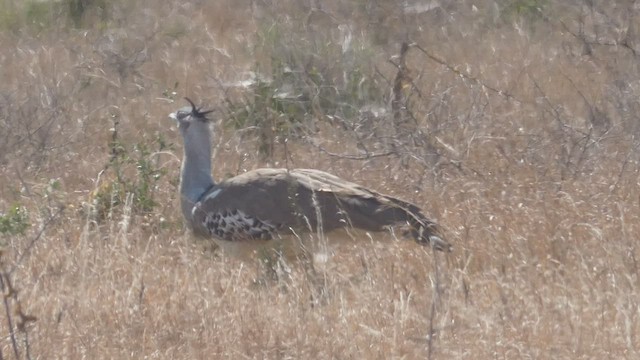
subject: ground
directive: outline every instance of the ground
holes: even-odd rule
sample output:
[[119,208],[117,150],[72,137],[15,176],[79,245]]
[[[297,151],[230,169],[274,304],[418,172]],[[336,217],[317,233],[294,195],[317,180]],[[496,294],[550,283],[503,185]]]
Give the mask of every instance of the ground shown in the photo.
[[[0,276],[5,301],[0,323],[2,358],[220,358],[295,359],[308,358],[553,359],[637,358],[640,347],[639,279],[637,239],[640,232],[639,162],[640,8],[632,1],[479,0],[475,1],[294,1],[34,1],[0,0],[0,165]],[[297,264],[286,281],[262,281],[258,264],[232,259],[205,241],[192,239],[182,224],[177,189],[182,146],[178,131],[166,115],[185,105],[184,95],[214,112],[214,177],[223,178],[261,167],[314,167],[416,204],[441,225],[454,248],[450,254],[435,253],[410,241],[397,241],[389,234],[328,234],[329,247],[314,285]],[[311,301],[316,282],[325,287],[323,301]]]

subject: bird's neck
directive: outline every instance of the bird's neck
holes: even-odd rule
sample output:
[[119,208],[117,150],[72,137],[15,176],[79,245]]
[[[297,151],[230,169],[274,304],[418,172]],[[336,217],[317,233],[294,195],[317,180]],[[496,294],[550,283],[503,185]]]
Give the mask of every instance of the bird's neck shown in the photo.
[[184,153],[181,172],[180,185],[180,190],[183,214],[189,215],[194,205],[199,199],[204,192],[211,188],[214,184],[211,173],[212,169],[211,164],[211,145],[210,132],[207,124],[203,122],[199,123],[193,122],[187,129],[181,130],[184,140]]

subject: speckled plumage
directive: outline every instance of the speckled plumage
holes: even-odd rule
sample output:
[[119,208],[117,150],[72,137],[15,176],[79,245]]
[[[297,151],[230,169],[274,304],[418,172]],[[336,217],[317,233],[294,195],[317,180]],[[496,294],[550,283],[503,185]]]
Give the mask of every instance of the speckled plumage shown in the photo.
[[226,241],[271,240],[282,226],[275,225],[268,222],[246,214],[240,210],[235,209],[233,210],[226,210],[215,212],[205,213],[203,221],[200,225],[206,229],[210,235]]

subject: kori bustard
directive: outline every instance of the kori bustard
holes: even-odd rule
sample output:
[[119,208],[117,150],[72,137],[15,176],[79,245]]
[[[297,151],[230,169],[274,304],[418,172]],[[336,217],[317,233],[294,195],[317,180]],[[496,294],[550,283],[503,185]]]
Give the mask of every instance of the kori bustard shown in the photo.
[[184,142],[184,152],[180,181],[181,209],[187,224],[196,236],[211,238],[224,249],[252,244],[259,245],[275,241],[285,236],[314,232],[320,227],[325,233],[338,228],[352,227],[368,231],[382,231],[393,225],[408,224],[412,237],[419,243],[441,251],[451,251],[451,245],[444,239],[435,223],[424,216],[417,206],[393,197],[381,194],[322,171],[311,169],[258,169],[215,183],[212,177],[211,158],[211,133],[206,115],[213,110],[203,111],[197,108],[192,101],[186,98],[190,105],[180,109],[168,116],[176,121]]

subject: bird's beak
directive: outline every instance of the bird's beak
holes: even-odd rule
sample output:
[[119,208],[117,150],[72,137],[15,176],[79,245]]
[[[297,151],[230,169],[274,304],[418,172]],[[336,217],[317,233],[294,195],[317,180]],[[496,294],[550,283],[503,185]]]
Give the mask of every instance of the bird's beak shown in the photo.
[[169,114],[169,118],[176,120],[177,120],[177,116],[176,112],[171,113]]

